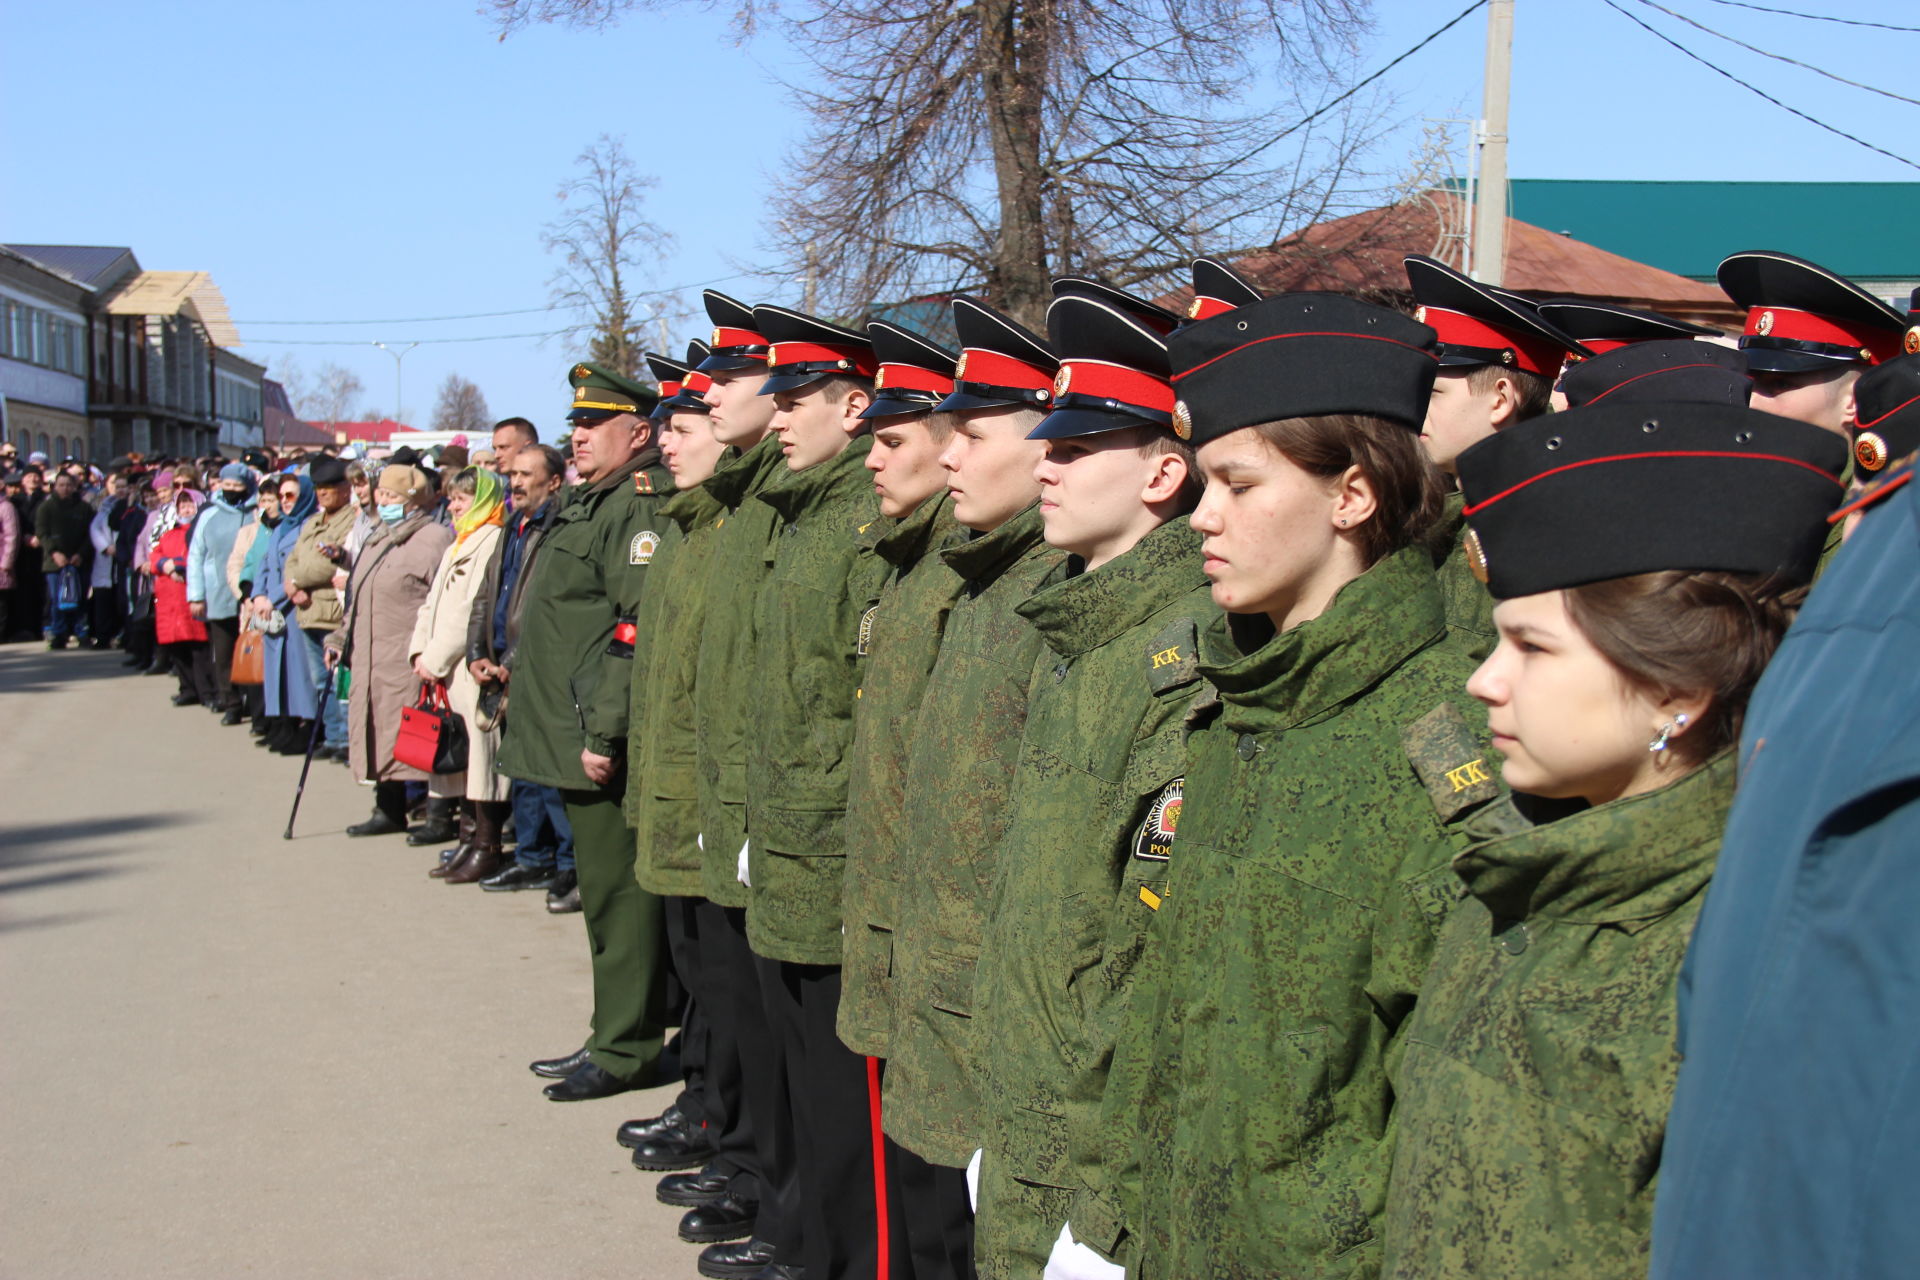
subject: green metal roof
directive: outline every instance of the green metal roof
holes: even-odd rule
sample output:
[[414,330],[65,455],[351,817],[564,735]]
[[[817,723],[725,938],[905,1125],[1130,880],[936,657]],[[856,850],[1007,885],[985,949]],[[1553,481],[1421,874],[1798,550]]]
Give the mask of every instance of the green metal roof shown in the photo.
[[1516,179],[1511,181],[1511,216],[1550,231],[1561,232],[1614,253],[1688,277],[1711,280],[1719,262],[1731,252],[1768,248],[1794,254],[1856,279],[1920,280],[1920,183],[1842,183],[1630,181]]

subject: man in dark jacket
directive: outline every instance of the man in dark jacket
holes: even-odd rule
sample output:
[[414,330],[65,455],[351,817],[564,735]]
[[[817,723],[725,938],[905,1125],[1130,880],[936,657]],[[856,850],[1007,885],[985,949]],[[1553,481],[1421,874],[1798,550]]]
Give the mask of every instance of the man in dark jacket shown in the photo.
[[[44,561],[48,607],[48,648],[55,650],[65,649],[79,622],[86,589],[85,567],[91,547],[89,528],[94,511],[78,493],[78,487],[72,476],[61,472],[54,481],[52,495],[38,507],[33,527]],[[72,579],[65,594],[59,586],[64,575]]]

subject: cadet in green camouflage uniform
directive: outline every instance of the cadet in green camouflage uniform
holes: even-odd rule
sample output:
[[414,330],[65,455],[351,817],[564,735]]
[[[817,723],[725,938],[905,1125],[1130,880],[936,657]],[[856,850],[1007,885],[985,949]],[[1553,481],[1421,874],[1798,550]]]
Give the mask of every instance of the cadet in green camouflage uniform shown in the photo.
[[975,1237],[977,1274],[990,1280],[1035,1276],[1044,1268],[1080,1181],[1074,1154],[1091,1146],[1115,1035],[1145,938],[1140,892],[1164,893],[1167,847],[1181,807],[1185,718],[1199,682],[1195,636],[1214,613],[1194,531],[1185,518],[1200,485],[1191,452],[1174,437],[1167,346],[1155,332],[1098,300],[1066,295],[1052,302],[1047,319],[1066,391],[1033,435],[1049,444],[1039,475],[1047,543],[1070,553],[1068,576],[1017,606],[1045,642],[1032,684],[986,921],[973,1004],[975,1037],[989,1047],[983,1086],[983,1145]]
[[899,1174],[908,1232],[947,1243],[939,1275],[962,1269],[970,1214],[962,1171],[981,1144],[979,1077],[989,1051],[972,1025],[974,974],[998,845],[1008,816],[1008,795],[1032,672],[1043,642],[1016,607],[1060,574],[1065,556],[1044,544],[1034,471],[1045,445],[1026,438],[1051,400],[1055,361],[1044,340],[970,298],[953,304],[964,352],[955,391],[940,408],[961,414],[943,457],[956,518],[974,538],[939,554],[963,583],[914,722],[908,757],[904,829],[899,838],[899,894],[894,936],[894,1017],[881,1114],[887,1136],[902,1149]]
[[[1397,1141],[1384,1223],[1385,1272],[1391,1276],[1645,1276],[1657,1179],[1677,1070],[1675,993],[1680,968],[1706,893],[1736,782],[1734,746],[1747,696],[1789,620],[1781,583],[1805,582],[1815,564],[1846,449],[1832,433],[1726,404],[1654,403],[1597,404],[1512,430],[1462,455],[1461,476],[1504,638],[1467,687],[1486,704],[1507,782],[1519,792],[1591,805],[1582,812],[1464,850],[1453,865],[1469,896],[1449,918],[1395,1071]],[[1696,500],[1702,484],[1753,522],[1695,526],[1661,517]],[[1732,441],[1756,456],[1722,461]]]
[[566,494],[527,587],[508,718],[496,767],[508,776],[561,789],[574,835],[582,907],[593,957],[594,1013],[584,1061],[546,1091],[557,1102],[600,1097],[650,1082],[663,1034],[663,953],[659,901],[633,881],[634,837],[623,815],[629,699],[640,591],[662,526],[659,510],[670,484],[645,417],[655,398],[643,385],[599,365],[579,363],[572,370],[575,459],[582,481]]
[[1379,1264],[1377,1230],[1393,1148],[1391,1067],[1446,912],[1459,894],[1447,862],[1466,839],[1458,824],[1500,798],[1473,726],[1455,705],[1472,664],[1447,638],[1442,599],[1418,535],[1437,514],[1441,489],[1415,438],[1434,374],[1433,331],[1393,312],[1329,293],[1273,297],[1195,324],[1171,337],[1179,422],[1191,425],[1208,488],[1194,514],[1216,603],[1229,612],[1200,635],[1200,669],[1215,695],[1195,713],[1167,890],[1142,894],[1137,909],[1156,916],[1108,1086],[1107,1140],[1118,1147],[1076,1202],[1061,1249],[1090,1245],[1147,1277],[1372,1276]]

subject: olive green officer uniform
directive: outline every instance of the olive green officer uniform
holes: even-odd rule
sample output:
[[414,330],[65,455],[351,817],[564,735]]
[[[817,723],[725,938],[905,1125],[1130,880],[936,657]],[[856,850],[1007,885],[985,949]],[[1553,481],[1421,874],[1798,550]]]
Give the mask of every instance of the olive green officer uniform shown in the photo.
[[965,540],[966,531],[953,519],[951,502],[943,492],[923,503],[873,542],[873,552],[885,569],[863,578],[873,589],[860,625],[856,656],[858,688],[848,775],[848,813],[842,915],[845,925],[843,987],[837,1025],[841,1039],[853,1052],[887,1058],[892,1024],[893,936],[906,817],[907,749],[951,609],[965,584],[938,553]]
[[900,845],[900,892],[895,934],[894,1026],[882,1105],[883,1128],[893,1140],[935,1166],[963,1167],[980,1144],[980,1073],[987,1051],[972,1025],[975,969],[998,846],[1007,821],[1014,760],[1026,716],[1028,686],[1044,641],[1016,607],[1063,572],[1065,557],[1045,544],[1037,503],[991,531],[940,554],[966,586],[950,612],[938,656],[915,720],[907,774],[906,825]]
[[1448,861],[1467,840],[1460,822],[1501,795],[1477,737],[1485,719],[1461,691],[1474,664],[1447,641],[1445,612],[1426,551],[1411,546],[1389,555],[1344,587],[1321,615],[1277,636],[1262,618],[1220,618],[1201,635],[1202,673],[1220,695],[1189,740],[1184,799],[1167,891],[1159,897],[1150,948],[1117,1049],[1104,1108],[1107,1158],[1069,1218],[1076,1238],[1152,1277],[1368,1276],[1375,1272],[1393,1135],[1390,1072],[1444,918],[1460,892]]
[[974,1005],[976,1035],[991,1047],[983,1108],[985,1132],[975,1236],[977,1271],[989,1280],[1039,1274],[1069,1213],[1084,1153],[1093,1141],[1113,1040],[1132,987],[1150,913],[1141,909],[1140,893],[1164,894],[1170,841],[1182,806],[1186,716],[1200,683],[1195,634],[1217,612],[1201,569],[1200,536],[1181,518],[1160,527],[1113,561],[1050,586],[1018,607],[1047,644],[1037,666],[986,923]]
[[1678,973],[1710,879],[1735,784],[1734,754],[1730,751],[1671,785],[1467,849],[1453,863],[1470,896],[1448,920],[1417,1010],[1402,1035],[1406,1053],[1395,1075],[1397,1136],[1384,1225],[1385,1274],[1398,1277],[1493,1276],[1642,1277],[1648,1266],[1656,1178],[1678,1067],[1675,1002]]
[[[663,960],[659,901],[634,882],[634,836],[622,813],[626,771],[619,765],[613,785],[595,786],[579,761],[583,749],[618,759],[626,749],[639,598],[664,522],[660,512],[672,485],[651,443],[628,463],[592,484],[578,484],[565,494],[523,595],[523,616],[498,767],[501,774],[561,789],[573,829],[583,914],[593,957],[594,1015],[588,1046],[593,1064],[621,1081],[644,1081],[658,1056],[663,1033]],[[576,413],[645,412],[646,389],[596,365],[580,364],[573,369]]]

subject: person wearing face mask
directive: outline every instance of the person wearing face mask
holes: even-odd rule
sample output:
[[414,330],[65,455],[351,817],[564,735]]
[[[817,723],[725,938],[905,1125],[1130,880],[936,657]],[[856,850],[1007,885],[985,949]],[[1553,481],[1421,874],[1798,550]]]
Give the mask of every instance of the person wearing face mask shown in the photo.
[[[275,474],[270,473],[257,484],[254,515],[238,530],[226,565],[226,578],[239,603],[237,621],[242,629],[261,630],[263,621],[252,608],[253,586],[267,542],[280,520],[280,498]],[[264,707],[264,684],[251,684],[242,689],[243,715],[249,721],[251,734],[258,739],[268,730]]]
[[1668,1113],[1680,1060],[1675,1043],[1676,981],[1712,875],[1736,781],[1736,746],[1748,697],[1785,632],[1817,564],[1848,453],[1837,434],[1740,406],[1653,402],[1586,407],[1515,428],[1466,451],[1458,459],[1471,556],[1494,596],[1499,644],[1466,686],[1485,705],[1504,780],[1516,793],[1582,805],[1580,812],[1466,848],[1452,865],[1468,896],[1448,918],[1395,1072],[1396,1147],[1383,1228],[1385,1276],[1520,1275],[1645,1276]]
[[1390,1065],[1419,996],[1439,926],[1458,893],[1448,862],[1470,839],[1467,822],[1511,808],[1487,766],[1481,709],[1461,692],[1473,663],[1448,633],[1446,604],[1421,537],[1442,511],[1442,480],[1418,439],[1437,368],[1435,331],[1395,312],[1330,293],[1273,296],[1193,324],[1171,336],[1176,427],[1195,444],[1206,487],[1192,518],[1214,602],[1226,611],[1199,635],[1199,673],[1209,685],[1189,722],[1181,813],[1168,853],[1167,890],[1138,895],[1149,947],[1117,1044],[1102,1109],[1102,1160],[1069,1216],[1070,1239],[1146,1275],[1327,1277],[1369,1274],[1379,1259],[1379,1223],[1394,1134]]
[[233,650],[238,638],[239,600],[228,587],[224,570],[234,543],[253,506],[253,483],[250,470],[242,463],[231,463],[222,468],[212,499],[196,520],[187,549],[187,602],[191,615],[206,624],[210,649],[210,664],[216,687],[216,709],[223,713],[222,724],[235,725],[241,720],[243,697],[229,682]]
[[337,628],[324,639],[328,671],[344,663],[351,672],[347,704],[349,765],[355,777],[374,784],[375,808],[369,819],[346,829],[352,837],[394,834],[406,831],[405,782],[423,780],[443,803],[458,795],[465,779],[459,775],[428,775],[393,758],[403,709],[417,703],[421,687],[410,654],[416,619],[454,532],[426,515],[438,498],[431,483],[417,467],[389,465],[379,472],[373,494],[381,525],[363,547],[348,588],[348,605]]

